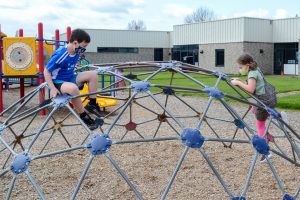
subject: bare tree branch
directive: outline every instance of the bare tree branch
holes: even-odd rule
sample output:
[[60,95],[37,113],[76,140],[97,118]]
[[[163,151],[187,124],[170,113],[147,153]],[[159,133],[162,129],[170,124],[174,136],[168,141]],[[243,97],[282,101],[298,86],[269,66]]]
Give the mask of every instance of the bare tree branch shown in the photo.
[[144,21],[140,20],[133,20],[129,22],[127,28],[129,30],[145,30],[147,29],[145,24]]
[[216,19],[216,17],[214,11],[204,7],[200,7],[191,14],[186,16],[184,19],[184,22],[187,23],[194,23],[199,22],[210,21]]

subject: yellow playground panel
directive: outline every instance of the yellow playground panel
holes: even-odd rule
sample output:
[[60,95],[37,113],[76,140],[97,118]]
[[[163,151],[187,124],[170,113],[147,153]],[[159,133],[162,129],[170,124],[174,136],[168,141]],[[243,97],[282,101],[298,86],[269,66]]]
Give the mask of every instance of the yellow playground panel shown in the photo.
[[[3,39],[4,61],[4,76],[36,76],[39,70],[37,65],[38,51],[38,44],[35,37],[7,37]],[[45,62],[46,64],[54,51],[54,44],[47,44],[43,42]]]
[[[97,102],[100,107],[103,108],[114,106],[116,106],[117,105],[117,101],[113,96],[104,98],[99,95],[97,95]],[[85,94],[89,93],[88,89],[88,85],[86,84],[84,84],[84,86],[82,90],[80,90],[80,94]],[[83,102],[83,106],[87,106],[86,105],[89,101],[89,100],[85,98],[87,97],[82,97],[81,99]]]
[[37,74],[36,61],[36,41],[35,37],[6,37],[3,39],[4,61],[4,75],[7,76],[32,76]]
[[[54,46],[55,46],[53,42],[49,43],[43,42],[44,52],[44,64],[46,65],[49,61],[50,58],[54,52]],[[36,42],[36,49],[37,55],[36,53],[37,58],[35,59],[38,59],[38,42]]]

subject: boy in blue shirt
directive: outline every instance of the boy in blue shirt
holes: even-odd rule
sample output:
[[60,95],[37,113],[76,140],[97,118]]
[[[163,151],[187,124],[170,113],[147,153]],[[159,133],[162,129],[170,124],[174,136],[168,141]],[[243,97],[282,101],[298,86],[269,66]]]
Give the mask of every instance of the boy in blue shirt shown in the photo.
[[[74,74],[74,70],[79,59],[79,55],[85,51],[90,41],[90,37],[88,33],[81,29],[74,29],[71,34],[70,40],[67,46],[57,49],[51,57],[49,61],[44,70],[45,79],[49,86],[51,90],[51,96],[55,97],[59,94],[68,94],[72,96],[79,95],[79,90],[78,85],[87,82],[89,88],[89,92],[93,92],[97,91],[98,79],[98,75],[96,71],[90,71],[82,72],[78,74]],[[73,107],[78,113],[80,117],[88,127],[92,130],[96,129],[98,126],[95,122],[85,111],[80,98],[76,98],[72,100]],[[96,114],[97,116],[101,116],[100,109],[96,101],[96,95],[90,95],[88,100],[90,100],[85,109],[92,113]]]

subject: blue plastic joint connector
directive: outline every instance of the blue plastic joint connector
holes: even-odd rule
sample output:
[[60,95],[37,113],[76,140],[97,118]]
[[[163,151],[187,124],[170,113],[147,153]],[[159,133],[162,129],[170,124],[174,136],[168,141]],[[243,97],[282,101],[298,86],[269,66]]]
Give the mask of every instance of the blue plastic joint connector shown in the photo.
[[112,140],[110,139],[108,135],[102,135],[96,134],[98,135],[93,135],[89,142],[87,144],[87,148],[92,155],[100,155],[106,153],[110,148],[112,144]]
[[186,128],[185,128],[181,134],[181,139],[183,143],[184,144],[189,147],[194,148],[200,148],[203,144],[205,139],[202,135],[198,129]]
[[296,199],[288,194],[285,194],[283,198],[283,200],[296,200]]
[[174,95],[175,93],[175,91],[171,88],[165,88],[164,90],[163,88],[163,93],[167,95]]
[[138,82],[136,82],[131,84],[131,88],[136,92],[145,92],[149,90],[151,86],[150,82],[140,81]]
[[203,93],[204,92],[208,94],[212,97],[219,99],[223,98],[224,95],[223,92],[221,92],[218,88],[214,87],[207,87],[203,89]]
[[243,121],[238,119],[236,119],[235,118],[234,123],[239,129],[244,129],[245,127],[245,125]]
[[70,101],[71,99],[69,95],[58,95],[53,101],[53,107],[63,107],[67,105]]
[[213,74],[217,77],[222,77],[220,78],[224,80],[228,79],[228,75],[222,72],[220,72],[218,71]]
[[269,149],[270,151],[269,145],[267,143],[265,138],[261,137],[257,136],[259,135],[254,135],[256,136],[253,136],[252,141],[253,146],[257,151],[259,153],[264,155],[268,155],[269,153]]
[[11,171],[15,174],[20,174],[26,171],[28,168],[31,161],[31,159],[28,153],[27,152],[23,152],[15,156],[13,161],[10,167]]
[[230,200],[246,200],[246,198],[244,197],[234,197]]
[[273,117],[276,119],[280,118],[281,116],[279,112],[272,108],[267,108],[267,112]]

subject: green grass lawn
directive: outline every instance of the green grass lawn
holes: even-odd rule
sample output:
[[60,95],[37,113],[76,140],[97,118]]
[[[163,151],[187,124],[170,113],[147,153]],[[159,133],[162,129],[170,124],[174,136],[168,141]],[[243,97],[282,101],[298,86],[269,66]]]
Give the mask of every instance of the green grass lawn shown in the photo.
[[[267,81],[276,87],[277,93],[284,93],[292,91],[300,91],[300,77],[284,76],[266,76]],[[300,110],[300,95],[291,95],[291,96],[279,98],[278,108],[295,109]],[[178,73],[175,73],[172,81],[172,85],[177,86],[181,86],[186,87],[203,89],[204,88],[200,85]],[[168,72],[161,72],[151,79],[150,82],[153,84],[170,85],[172,73]],[[198,74],[188,74],[207,86],[211,87],[216,84],[217,78],[213,76],[210,76]],[[239,96],[230,86],[225,83],[225,81],[221,81],[219,88],[224,93],[235,96]],[[180,92],[176,94],[184,96],[206,96],[208,95],[199,92],[195,93]],[[230,75],[230,77],[238,77],[243,80],[246,80],[246,76],[242,77],[237,75]],[[142,75],[137,77],[142,80],[150,75]],[[106,76],[105,81],[106,81],[105,86],[109,85],[109,78],[110,77]],[[154,88],[150,90],[153,92],[162,91],[158,88]],[[139,73],[143,73],[143,71],[135,71],[132,73],[136,74]],[[100,75],[99,82],[103,81],[102,80]],[[127,74],[130,72],[126,72],[123,74]]]
[[277,106],[279,108],[285,109],[300,110],[300,94],[295,94],[297,95],[292,95],[284,97],[279,98]]
[[[277,94],[278,93],[285,93],[291,91],[300,91],[300,78],[296,77],[278,76],[266,76],[267,81],[269,82],[276,87]],[[173,85],[176,85],[188,87],[198,87],[200,86],[196,83],[188,79],[177,73],[177,74],[174,75]],[[151,79],[151,83],[154,84],[170,84],[171,74],[172,73],[167,72],[163,72]],[[216,82],[216,77],[197,74],[190,74],[192,77],[198,80],[208,86],[214,86]],[[226,83],[222,81],[220,85],[220,90],[224,92],[224,93],[231,94],[231,95],[235,93]],[[238,77],[243,80],[246,80],[246,76],[242,77],[237,75],[230,75],[230,77]],[[142,79],[147,77],[146,75],[139,77]]]

